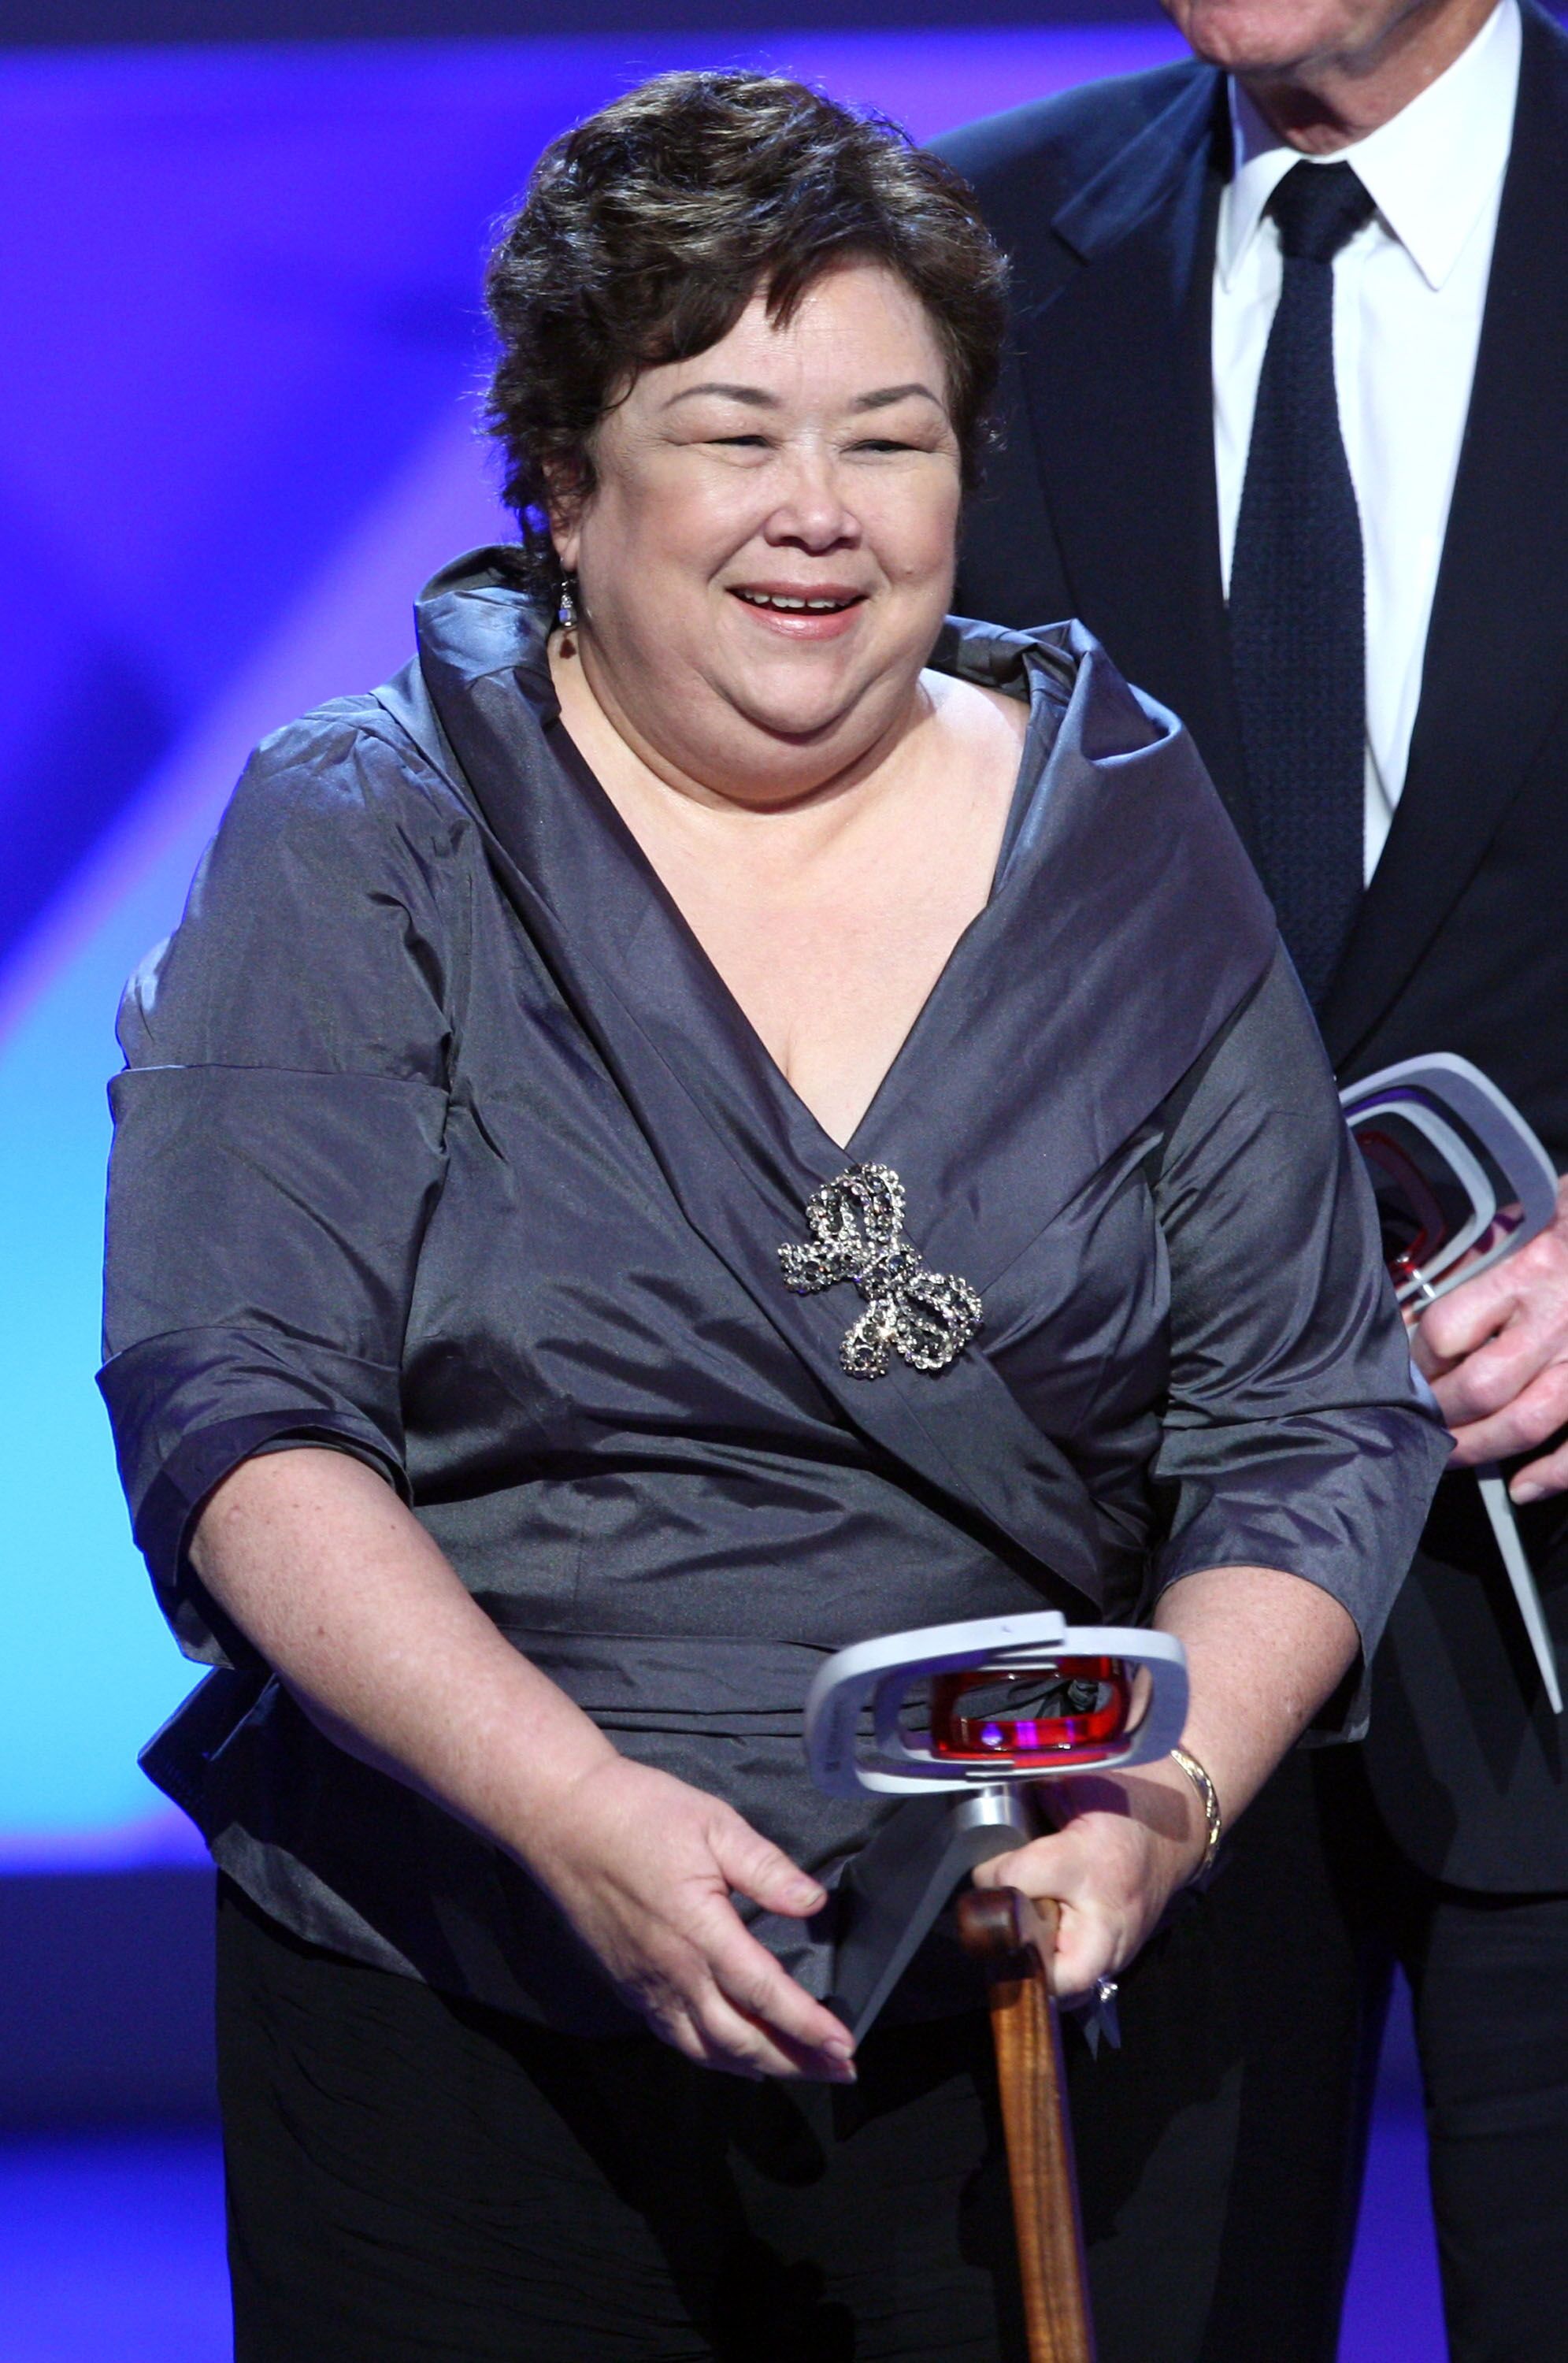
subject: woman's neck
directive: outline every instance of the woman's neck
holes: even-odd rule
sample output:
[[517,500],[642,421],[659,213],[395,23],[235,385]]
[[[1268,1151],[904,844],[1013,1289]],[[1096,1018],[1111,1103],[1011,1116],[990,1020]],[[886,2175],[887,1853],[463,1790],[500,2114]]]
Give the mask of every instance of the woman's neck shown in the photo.
[[564,655],[555,666],[564,723],[644,854],[779,1071],[834,1141],[847,1144],[960,936],[987,903],[1029,718],[1023,703],[944,676],[924,676],[912,719],[878,762],[786,804],[758,805],[710,792],[699,799],[651,769],[624,740],[580,678],[581,667]]

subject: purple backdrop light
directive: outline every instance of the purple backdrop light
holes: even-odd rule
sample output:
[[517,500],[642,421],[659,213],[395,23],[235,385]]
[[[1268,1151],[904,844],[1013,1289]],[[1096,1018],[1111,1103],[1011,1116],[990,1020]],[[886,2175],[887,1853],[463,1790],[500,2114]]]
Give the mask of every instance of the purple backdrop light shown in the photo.
[[[193,1840],[135,1771],[134,1749],[191,1680],[156,1619],[127,1527],[92,1383],[112,1006],[126,971],[176,917],[194,859],[254,738],[326,694],[373,683],[408,653],[408,601],[425,571],[502,527],[471,419],[482,360],[477,287],[488,229],[554,131],[646,72],[676,64],[763,61],[890,111],[921,137],[1074,83],[1157,63],[1179,52],[1160,21],[1098,28],[536,42],[0,56],[0,295],[7,359],[0,378],[0,551],[11,595],[0,651],[0,1218],[8,1351],[0,1360],[0,1481],[7,1545],[0,1598],[0,1869],[105,1869],[193,1853]],[[226,2353],[215,2154],[200,2143],[0,2151],[0,2310],[17,2361],[92,2355]],[[1381,2136],[1344,2358],[1441,2353],[1417,2125],[1395,2112]]]
[[101,1415],[91,1390],[112,1010],[126,972],[175,918],[194,860],[251,742],[323,696],[374,683],[408,653],[408,603],[422,576],[459,548],[504,530],[472,423],[484,355],[478,287],[489,232],[550,135],[652,70],[745,61],[793,71],[904,119],[917,137],[1089,77],[1174,55],[1176,37],[1158,22],[1110,28],[663,39],[27,54],[0,59],[0,207],[26,230],[0,247],[8,364],[0,376],[0,537],[18,612],[0,651],[0,1217],[21,1351],[0,1372],[0,1477],[18,1578],[0,1594],[0,1857],[113,1860],[180,1844],[133,1768],[134,1748],[191,1678],[158,1626],[124,1523]]

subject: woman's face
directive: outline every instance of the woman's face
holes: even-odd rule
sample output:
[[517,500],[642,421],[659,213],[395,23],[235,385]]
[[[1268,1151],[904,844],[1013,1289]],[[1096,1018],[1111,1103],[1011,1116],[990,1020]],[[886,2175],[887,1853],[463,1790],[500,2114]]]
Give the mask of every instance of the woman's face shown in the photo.
[[757,296],[724,339],[692,359],[647,370],[596,434],[597,488],[579,515],[557,527],[562,562],[579,576],[582,658],[593,689],[622,733],[660,772],[749,803],[784,802],[835,778],[899,731],[950,599],[961,491],[959,446],[948,411],[945,367],[925,308],[900,278],[877,264],[847,263],[814,283],[787,325],[771,324]]

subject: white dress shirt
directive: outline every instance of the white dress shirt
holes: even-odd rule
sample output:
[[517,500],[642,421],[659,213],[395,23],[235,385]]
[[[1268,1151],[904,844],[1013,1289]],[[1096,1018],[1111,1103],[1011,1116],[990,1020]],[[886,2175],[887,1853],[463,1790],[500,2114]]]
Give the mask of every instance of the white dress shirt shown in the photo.
[[[1343,249],[1333,264],[1335,373],[1341,428],[1361,518],[1365,570],[1367,675],[1365,873],[1369,879],[1382,851],[1404,781],[1419,697],[1427,632],[1470,394],[1518,88],[1521,34],[1517,0],[1501,0],[1466,51],[1397,116],[1364,139],[1318,161],[1351,162],[1376,205],[1375,216]],[[1236,170],[1221,197],[1214,280],[1212,339],[1216,460],[1222,565],[1227,592],[1259,377],[1283,276],[1277,228],[1263,210],[1276,185],[1302,158],[1269,128],[1244,90],[1231,84]]]

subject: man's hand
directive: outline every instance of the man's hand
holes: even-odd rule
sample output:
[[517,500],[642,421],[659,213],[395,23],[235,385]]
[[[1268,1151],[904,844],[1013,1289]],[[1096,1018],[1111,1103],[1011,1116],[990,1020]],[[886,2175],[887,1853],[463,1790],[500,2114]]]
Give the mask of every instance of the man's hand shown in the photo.
[[[1559,1182],[1557,1212],[1551,1226],[1514,1255],[1441,1298],[1421,1316],[1413,1333],[1414,1359],[1430,1381],[1456,1442],[1454,1466],[1476,1466],[1519,1455],[1541,1444],[1568,1424],[1568,1179]],[[1518,1471],[1510,1482],[1511,1496],[1520,1505],[1568,1490],[1567,1441]]]

